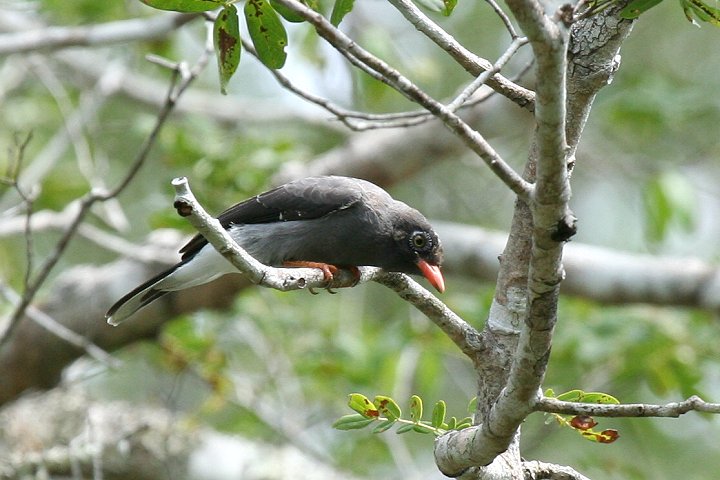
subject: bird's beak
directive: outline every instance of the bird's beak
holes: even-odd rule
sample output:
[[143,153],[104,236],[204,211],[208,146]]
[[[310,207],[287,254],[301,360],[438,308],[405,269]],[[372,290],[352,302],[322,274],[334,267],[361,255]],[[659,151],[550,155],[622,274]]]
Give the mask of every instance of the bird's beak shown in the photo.
[[445,289],[444,280],[439,266],[430,264],[423,259],[419,259],[417,264],[424,277],[441,293],[443,293]]

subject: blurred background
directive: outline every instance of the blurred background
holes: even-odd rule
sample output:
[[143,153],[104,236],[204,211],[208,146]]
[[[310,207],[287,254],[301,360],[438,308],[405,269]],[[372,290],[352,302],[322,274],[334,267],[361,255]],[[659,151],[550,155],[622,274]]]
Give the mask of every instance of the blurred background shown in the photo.
[[[83,356],[63,372],[61,387],[79,397],[74,411],[118,401],[118,409],[156,409],[187,432],[204,432],[202,446],[187,453],[189,478],[337,478],[444,479],[433,464],[431,435],[333,431],[331,422],[347,413],[346,394],[390,395],[402,402],[416,393],[430,404],[444,398],[450,414],[463,418],[476,387],[471,364],[434,325],[387,289],[371,283],[328,296],[244,287],[223,309],[194,311],[164,323],[145,337],[112,352],[120,368]],[[194,231],[172,208],[171,178],[187,175],[198,198],[211,213],[267,189],[281,178],[310,170],[322,156],[347,155],[347,173],[361,155],[344,149],[353,142],[374,152],[379,164],[404,162],[401,176],[372,168],[362,172],[433,220],[468,224],[503,233],[509,227],[514,199],[510,192],[438,125],[422,134],[438,138],[428,155],[411,148],[417,128],[352,133],[327,113],[284,90],[258,61],[245,52],[226,96],[220,96],[214,58],[181,100],[139,175],[115,201],[96,206],[86,224],[142,248],[153,230],[174,229],[189,237]],[[665,2],[642,16],[622,48],[622,64],[612,83],[598,95],[579,149],[573,179],[573,209],[580,222],[575,241],[631,253],[691,257],[713,264],[720,253],[720,105],[718,86],[720,30],[709,25],[693,27],[675,3]],[[0,55],[0,171],[9,173],[19,141],[31,133],[20,169],[34,212],[61,212],[90,189],[115,186],[144,143],[167,91],[169,72],[144,60],[146,53],[192,62],[202,51],[206,27],[197,19],[163,38],[150,41]],[[546,386],[558,393],[575,388],[610,393],[623,402],[666,403],[698,394],[710,402],[720,399],[719,323],[716,311],[651,305],[609,305],[567,296],[562,301]],[[522,457],[569,465],[593,479],[708,479],[720,470],[720,418],[691,413],[679,419],[598,419],[602,428],[616,428],[622,437],[613,444],[599,446],[535,413],[523,426]],[[383,1],[359,2],[341,26],[351,37],[396,67],[435,98],[449,99],[470,80],[467,74]],[[282,72],[298,86],[349,109],[381,113],[416,109],[400,95],[350,68],[304,24],[290,25],[289,58]],[[76,26],[159,15],[140,2],[3,1],[0,17],[0,35],[41,25]],[[25,217],[14,188],[0,186],[0,281],[21,293],[31,248],[34,268],[50,254],[60,234],[52,225],[37,231],[29,244],[17,220]],[[497,94],[471,111],[472,123],[517,171],[523,168],[532,132],[531,115]],[[465,0],[450,17],[428,14],[473,52],[493,62],[509,45],[508,34],[487,4]],[[63,274],[86,265],[113,265],[123,254],[84,234],[74,238],[38,295],[38,304],[58,296]],[[479,329],[484,323],[493,294],[494,279],[455,275],[449,270],[443,302]],[[8,424],[23,417],[16,408],[26,398],[5,404],[0,466],[17,465],[17,445]],[[512,79],[531,59],[527,46],[503,73]],[[77,325],[104,321],[78,305]],[[86,293],[89,311],[107,309],[90,288]],[[147,478],[182,478],[166,465]],[[523,75],[518,82],[532,89],[533,75]],[[22,448],[43,451],[47,444],[38,441]],[[13,306],[5,297],[0,314],[9,315]],[[29,398],[40,403],[52,394],[40,392]],[[384,151],[382,141],[397,146]]]

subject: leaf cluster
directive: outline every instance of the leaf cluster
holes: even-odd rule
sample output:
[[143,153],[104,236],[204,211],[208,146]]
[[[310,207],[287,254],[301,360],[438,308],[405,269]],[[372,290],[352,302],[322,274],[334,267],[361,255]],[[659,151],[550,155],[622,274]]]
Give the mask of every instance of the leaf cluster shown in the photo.
[[[571,428],[577,432],[585,439],[599,443],[607,444],[615,442],[620,436],[619,432],[614,429],[607,429],[600,431],[593,430],[598,424],[593,417],[585,415],[578,415],[572,416],[552,413],[548,415],[548,422],[555,420],[560,426]],[[587,392],[577,389],[571,390],[555,396],[553,389],[549,389],[544,393],[548,397],[552,397],[562,401],[582,403],[607,404],[619,404],[619,401],[614,397],[608,394],[600,392]]]
[[334,423],[333,427],[340,430],[352,430],[364,428],[374,423],[372,433],[383,433],[398,424],[396,433],[400,434],[412,431],[425,434],[440,436],[452,430],[461,430],[472,426],[472,418],[468,416],[459,420],[455,417],[446,418],[446,404],[442,399],[435,403],[429,421],[422,420],[423,412],[423,402],[421,396],[413,395],[409,401],[409,418],[402,418],[402,410],[396,401],[389,396],[377,395],[372,402],[365,395],[358,393],[353,393],[348,396],[348,406],[357,413],[343,416]]

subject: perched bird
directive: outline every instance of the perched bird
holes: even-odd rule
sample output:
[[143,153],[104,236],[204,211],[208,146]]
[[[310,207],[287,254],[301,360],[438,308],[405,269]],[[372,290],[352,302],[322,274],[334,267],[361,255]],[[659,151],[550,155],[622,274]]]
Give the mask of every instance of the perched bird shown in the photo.
[[[440,270],[442,259],[442,248],[439,238],[423,215],[403,202],[395,200],[381,188],[365,180],[337,176],[307,177],[283,185],[232,206],[217,218],[236,242],[258,261],[271,266],[310,266],[322,269],[327,280],[331,280],[333,272],[342,267],[354,269],[359,266],[374,266],[389,271],[423,275],[440,292],[444,292],[444,280]],[[117,325],[139,309],[167,293],[207,283],[227,273],[238,273],[237,269],[214,249],[202,235],[196,235],[179,251],[182,255],[180,262],[134,289],[114,304],[105,315],[109,324]]]

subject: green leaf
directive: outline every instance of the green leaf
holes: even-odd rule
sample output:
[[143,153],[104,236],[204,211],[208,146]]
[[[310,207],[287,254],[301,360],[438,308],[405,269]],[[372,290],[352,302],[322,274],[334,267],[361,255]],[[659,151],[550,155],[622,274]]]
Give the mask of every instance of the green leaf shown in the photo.
[[270,4],[277,13],[278,13],[286,20],[293,23],[299,23],[305,21],[305,19],[297,13],[284,5],[280,4],[275,0],[269,0]]
[[423,410],[423,405],[422,400],[418,395],[413,395],[410,400],[410,416],[413,421],[418,422],[422,418]]
[[226,88],[229,81],[235,72],[239,63],[241,51],[241,40],[240,40],[238,19],[236,7],[231,4],[223,8],[215,20],[213,34],[220,81],[221,92],[226,95]]
[[457,4],[457,0],[443,0],[444,6],[443,10],[442,11],[443,15],[448,16],[450,16]]
[[278,15],[267,0],[248,0],[245,6],[244,11],[249,33],[260,60],[269,68],[276,69],[282,68],[286,60],[287,55],[284,49],[288,45],[287,33]]
[[456,429],[460,429],[465,428],[472,425],[472,417],[466,417],[461,420],[459,420]]
[[359,393],[353,393],[348,396],[348,405],[351,409],[355,411],[361,415],[365,418],[376,419],[379,415],[379,413],[375,407],[369,399],[365,396]]
[[354,4],[354,0],[335,0],[333,8],[330,19],[331,23],[336,27],[340,24],[342,20],[346,15],[352,11]]
[[432,412],[431,420],[431,424],[433,427],[440,428],[442,427],[445,421],[446,409],[446,405],[443,400],[439,400],[435,405]]
[[558,400],[570,402],[579,402],[581,397],[584,393],[583,390],[575,389],[561,394],[556,397]]
[[418,423],[413,425],[413,431],[420,433],[427,434],[437,434],[438,432],[432,427],[423,423]]
[[414,430],[415,425],[417,424],[405,424],[399,427],[396,431],[397,434],[401,434],[409,432]]
[[385,396],[378,395],[374,399],[373,404],[377,409],[380,415],[387,418],[391,420],[396,420],[401,417],[402,413],[399,406],[392,398]]
[[356,413],[358,414],[351,414],[341,417],[333,423],[333,428],[340,430],[352,430],[364,428],[375,421],[373,418],[365,418],[362,414]]
[[224,5],[225,1],[211,0],[140,0],[145,4],[156,9],[183,12],[201,12],[214,10]]
[[477,397],[473,397],[469,402],[467,408],[467,412],[474,415],[477,409]]
[[619,400],[611,395],[605,393],[599,392],[585,392],[582,396],[579,402],[585,403],[606,404],[620,404]]
[[620,17],[627,19],[636,19],[639,15],[660,3],[663,0],[633,0],[624,7],[620,12]]
[[448,430],[455,430],[457,426],[457,418],[453,416],[448,421],[446,428]]
[[646,217],[646,228],[649,239],[654,242],[660,242],[667,236],[673,226],[678,226],[686,232],[692,230],[695,224],[696,204],[696,197],[693,187],[686,177],[675,171],[666,171],[659,174],[648,183],[644,190],[644,202]]
[[701,0],[680,0],[680,2],[686,17],[691,23],[697,25],[694,19],[696,17],[700,20],[716,26],[720,26],[720,9],[712,7]]
[[381,422],[373,428],[372,432],[378,434],[376,433],[380,433],[384,432],[392,427],[396,422],[396,420],[386,420]]

